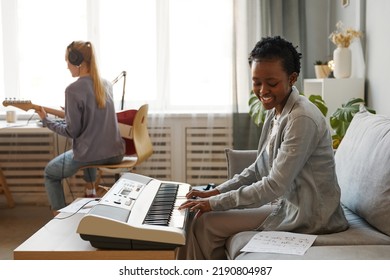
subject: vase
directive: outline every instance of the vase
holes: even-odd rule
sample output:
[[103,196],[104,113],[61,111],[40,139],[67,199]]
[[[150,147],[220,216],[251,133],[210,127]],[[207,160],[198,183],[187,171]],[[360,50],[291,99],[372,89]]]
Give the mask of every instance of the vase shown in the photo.
[[351,51],[349,48],[343,47],[337,47],[334,51],[333,55],[334,67],[333,74],[335,78],[349,78],[351,74]]

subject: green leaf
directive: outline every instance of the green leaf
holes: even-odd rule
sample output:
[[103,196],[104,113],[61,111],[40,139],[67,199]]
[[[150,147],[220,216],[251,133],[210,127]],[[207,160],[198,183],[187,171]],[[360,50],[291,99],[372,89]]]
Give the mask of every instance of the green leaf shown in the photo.
[[363,99],[359,98],[353,98],[344,104],[333,113],[330,118],[330,124],[336,135],[341,139],[343,138],[355,114],[358,112],[361,105],[365,107],[371,113],[375,114],[375,110],[370,109],[366,107]]
[[254,123],[258,126],[259,126],[263,123],[264,123],[266,112],[267,111],[263,106],[261,102],[254,93],[252,90],[250,93],[250,97],[248,103],[250,108],[249,109],[249,113]]
[[328,111],[328,107],[327,107],[325,102],[320,95],[311,95],[310,94],[309,99],[313,104],[317,106],[317,107],[321,112],[324,116],[325,118],[326,116]]

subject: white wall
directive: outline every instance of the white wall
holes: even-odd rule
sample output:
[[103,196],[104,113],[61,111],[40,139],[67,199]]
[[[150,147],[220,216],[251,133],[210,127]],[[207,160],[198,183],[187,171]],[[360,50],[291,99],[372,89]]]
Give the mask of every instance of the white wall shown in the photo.
[[341,5],[341,0],[331,0],[330,3],[332,12],[330,16],[330,22],[333,22],[333,25],[330,26],[333,32],[336,23],[340,20],[344,23],[346,27],[352,27],[359,30],[364,31],[365,25],[365,4],[366,0],[349,0],[349,4],[345,7]]
[[[330,15],[330,28],[331,32],[335,30],[337,26],[335,26],[338,21],[342,21],[345,28],[352,28],[360,31],[365,35],[365,20],[366,10],[365,8],[366,0],[349,0],[349,4],[346,6],[341,5],[341,0],[331,0],[331,11],[333,11]],[[350,46],[352,53],[352,69],[351,78],[365,78],[365,62],[366,60],[364,55],[365,41],[365,36],[361,39],[355,39]],[[331,46],[332,52],[336,46],[332,43]]]
[[[363,71],[361,75],[365,75],[366,82],[365,99],[368,106],[376,110],[377,114],[390,116],[390,88],[389,84],[390,76],[390,71],[386,69],[390,62],[390,52],[388,51],[390,43],[390,34],[387,30],[390,25],[390,0],[349,0],[349,4],[346,8],[341,5],[341,0],[329,0],[319,3],[318,0],[306,1],[307,23],[308,39],[312,37],[312,40],[308,40],[309,55],[308,60],[312,60],[317,56],[327,52],[332,53],[335,47],[329,40],[327,49],[324,48],[324,40],[318,39],[315,35],[317,31],[322,36],[330,33],[335,29],[335,25],[338,21],[342,21],[345,27],[350,27],[362,31],[364,35],[361,41],[361,61],[353,60],[353,68],[352,72],[356,75],[358,71]],[[318,26],[318,21],[323,21],[327,26],[328,31],[322,26]],[[314,73],[310,72],[307,78],[312,78]],[[319,17],[312,17],[314,13]],[[327,17],[323,17],[325,13],[327,13]],[[310,43],[311,42],[316,42],[316,44]],[[324,14],[320,13],[324,10]]]
[[302,62],[306,68],[306,76],[303,78],[315,78],[314,65],[315,61],[320,60],[331,60],[330,41],[326,34],[330,34],[328,24],[327,25],[329,14],[329,5],[328,1],[318,0],[305,1],[306,11],[306,36],[307,44],[305,48],[305,58]]
[[[333,52],[336,46],[329,40],[329,36],[336,28],[337,22],[342,21],[345,28],[353,28],[357,30],[365,31],[365,4],[366,0],[350,0],[349,6],[343,7],[340,0],[311,0],[305,2],[306,8],[306,29],[307,43],[305,59],[306,58],[305,66],[308,67],[306,78],[315,78],[313,63],[317,60],[331,60],[333,57]],[[352,65],[352,77],[357,78],[363,78],[365,73],[364,60],[364,39],[362,43],[356,42],[351,46],[353,58],[354,65]]]
[[390,64],[390,52],[388,51],[390,42],[390,37],[388,32],[388,28],[390,24],[390,1],[386,0],[350,0],[349,6],[343,8],[338,0],[330,0],[331,8],[330,21],[336,22],[341,19],[345,25],[361,30],[364,34],[363,43],[365,67],[366,89],[366,102],[368,106],[376,110],[377,114],[381,114],[390,116],[390,95],[389,84],[390,74],[385,65]]
[[376,110],[378,115],[379,114],[390,116],[390,88],[389,84],[390,76],[390,70],[387,68],[390,63],[390,54],[389,50],[390,40],[390,34],[388,31],[390,24],[390,1],[386,0],[366,0],[366,62],[367,84],[367,99],[369,106]]

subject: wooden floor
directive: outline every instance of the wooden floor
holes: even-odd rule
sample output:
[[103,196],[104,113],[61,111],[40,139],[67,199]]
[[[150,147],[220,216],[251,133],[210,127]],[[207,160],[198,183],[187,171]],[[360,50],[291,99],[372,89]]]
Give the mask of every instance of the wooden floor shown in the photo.
[[52,213],[49,208],[49,206],[25,205],[20,205],[16,204],[13,208],[8,208],[6,204],[3,200],[0,200],[0,260],[13,260],[13,251],[22,243],[53,218]]

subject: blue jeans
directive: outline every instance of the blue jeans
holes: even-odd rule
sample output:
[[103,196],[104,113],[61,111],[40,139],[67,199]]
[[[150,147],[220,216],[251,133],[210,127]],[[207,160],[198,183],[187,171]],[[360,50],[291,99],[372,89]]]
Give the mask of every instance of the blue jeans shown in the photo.
[[[73,155],[73,151],[69,150],[50,161],[47,165],[44,172],[45,182],[45,188],[48,195],[49,201],[53,210],[58,210],[66,206],[64,191],[62,185],[62,179],[70,177],[77,173],[78,170],[82,167],[95,164],[115,164],[121,162],[123,155],[101,160],[88,162],[83,162],[75,161]],[[83,170],[84,172],[84,177],[83,177],[86,182],[94,182],[96,179],[96,175],[97,171],[96,168],[88,168]]]

